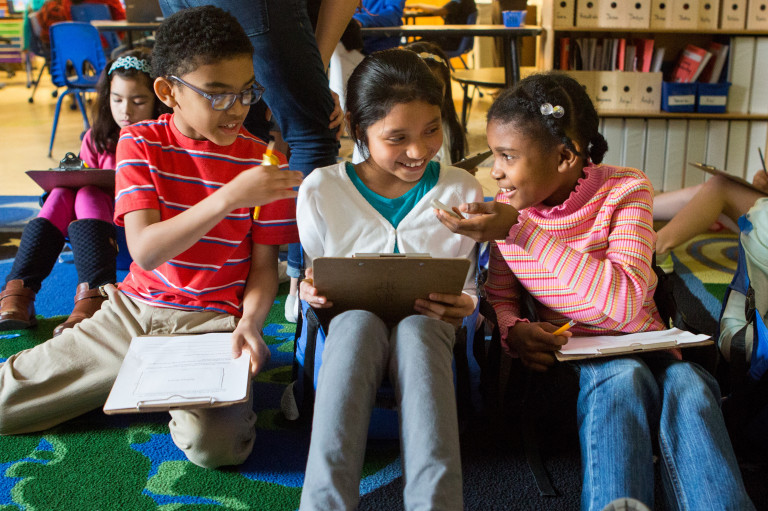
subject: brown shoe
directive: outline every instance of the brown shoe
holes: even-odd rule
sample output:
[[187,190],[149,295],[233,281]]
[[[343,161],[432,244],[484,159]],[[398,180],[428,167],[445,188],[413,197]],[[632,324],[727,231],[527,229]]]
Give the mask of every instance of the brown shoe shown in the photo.
[[90,289],[88,283],[80,283],[77,287],[76,294],[74,300],[75,305],[72,312],[64,323],[58,325],[53,332],[54,337],[60,335],[65,329],[73,327],[80,322],[91,317],[95,312],[99,310],[106,298],[101,293],[100,288]]
[[15,279],[8,282],[5,290],[0,293],[0,331],[9,330],[25,329],[35,326],[37,322],[35,315],[34,302],[36,293],[29,289],[24,287],[23,280],[19,279]]

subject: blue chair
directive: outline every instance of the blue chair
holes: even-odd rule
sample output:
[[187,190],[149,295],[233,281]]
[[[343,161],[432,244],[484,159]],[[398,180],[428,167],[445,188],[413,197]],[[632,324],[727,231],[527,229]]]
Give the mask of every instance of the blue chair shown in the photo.
[[[464,66],[465,70],[469,68],[463,56],[473,50],[474,42],[474,36],[466,36],[461,38],[459,45],[455,50],[449,51],[444,51],[449,60],[449,66],[453,69],[449,59],[455,58],[459,58]],[[474,25],[477,21],[478,11],[474,11],[468,15],[466,23],[468,25]]]
[[52,82],[58,87],[66,87],[65,91],[59,95],[56,106],[49,148],[48,156],[51,157],[55,135],[63,98],[70,94],[74,94],[83,118],[85,130],[90,128],[83,96],[87,92],[96,92],[96,86],[99,76],[106,64],[106,60],[98,30],[88,23],[78,22],[64,22],[55,24],[50,27],[51,57],[50,67]]
[[[73,4],[71,7],[71,13],[72,21],[89,23],[93,20],[113,20],[112,16],[108,6],[100,3],[83,3],[81,4]],[[120,46],[121,41],[116,32],[112,31],[106,31],[101,33],[102,41],[106,43],[105,51],[107,55]]]

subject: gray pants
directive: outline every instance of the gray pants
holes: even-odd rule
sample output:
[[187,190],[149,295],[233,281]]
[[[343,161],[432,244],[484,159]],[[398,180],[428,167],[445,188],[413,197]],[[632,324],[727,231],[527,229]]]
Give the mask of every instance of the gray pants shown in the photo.
[[448,323],[418,315],[405,318],[390,331],[381,319],[370,312],[355,310],[340,314],[331,321],[318,378],[311,441],[300,510],[354,510],[359,501],[359,486],[364,457],[368,427],[378,388],[386,373],[393,386],[400,413],[400,434],[405,486],[404,495],[405,508],[411,510],[462,510],[462,479],[456,406],[452,370],[452,363],[455,329]]
[[[233,331],[238,319],[230,315],[210,312],[194,312],[154,307],[131,299],[112,286],[106,286],[110,298],[92,318],[39,345],[11,356],[0,367],[0,434],[18,434],[44,430],[102,406],[106,400],[132,338],[141,335],[197,334],[212,332]],[[250,453],[254,444],[256,415],[252,410],[252,402],[227,407],[186,411],[172,411],[169,425],[173,441],[193,463],[208,468],[242,463]]]

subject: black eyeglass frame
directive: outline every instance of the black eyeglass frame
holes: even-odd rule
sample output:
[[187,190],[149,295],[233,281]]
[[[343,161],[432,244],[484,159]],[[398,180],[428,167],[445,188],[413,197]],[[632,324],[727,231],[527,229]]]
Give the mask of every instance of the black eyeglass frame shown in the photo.
[[[210,94],[194,86],[175,75],[168,76],[168,78],[176,81],[192,90],[209,101],[213,110],[219,111],[223,111],[227,110],[233,106],[235,102],[239,99],[244,106],[249,106],[258,102],[265,92],[265,88],[257,82],[256,82],[249,88],[237,93],[226,93]],[[245,96],[248,92],[252,94],[251,102],[246,102]],[[217,107],[217,102],[226,101],[226,105],[222,107]]]

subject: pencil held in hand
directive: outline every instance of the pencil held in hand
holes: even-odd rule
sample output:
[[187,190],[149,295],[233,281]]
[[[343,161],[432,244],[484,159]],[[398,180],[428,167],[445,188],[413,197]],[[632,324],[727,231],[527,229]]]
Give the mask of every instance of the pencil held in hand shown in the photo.
[[[262,162],[262,166],[275,166],[279,165],[279,161],[277,157],[273,153],[275,142],[274,140],[270,140],[263,156]],[[260,210],[260,206],[254,206],[253,220],[258,220]]]
[[565,332],[577,323],[576,322],[575,320],[572,320],[567,323],[563,325],[554,332],[553,331],[553,335],[559,335]]

